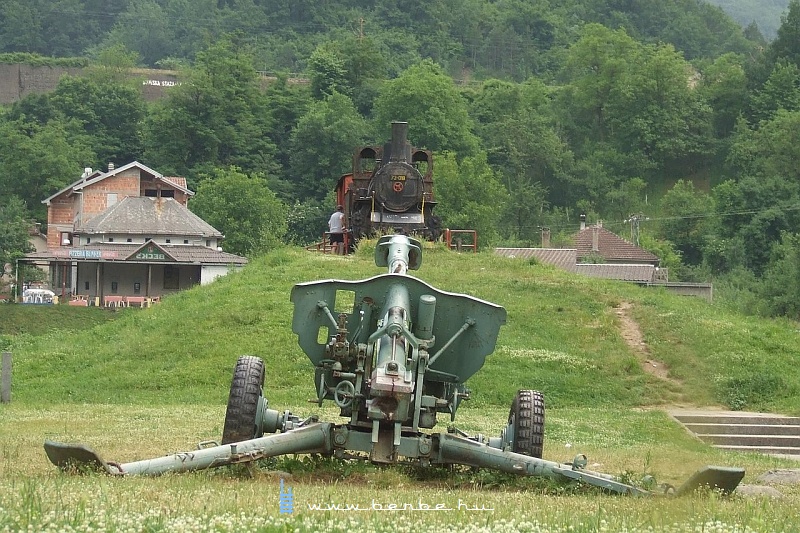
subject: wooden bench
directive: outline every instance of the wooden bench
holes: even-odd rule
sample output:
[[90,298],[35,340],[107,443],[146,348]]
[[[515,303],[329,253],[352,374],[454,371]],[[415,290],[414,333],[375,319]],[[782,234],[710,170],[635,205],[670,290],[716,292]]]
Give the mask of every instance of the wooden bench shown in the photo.
[[146,307],[147,303],[147,298],[144,296],[128,296],[124,298],[127,306],[135,305],[141,308]]
[[123,296],[110,295],[103,297],[104,307],[125,307],[126,303]]

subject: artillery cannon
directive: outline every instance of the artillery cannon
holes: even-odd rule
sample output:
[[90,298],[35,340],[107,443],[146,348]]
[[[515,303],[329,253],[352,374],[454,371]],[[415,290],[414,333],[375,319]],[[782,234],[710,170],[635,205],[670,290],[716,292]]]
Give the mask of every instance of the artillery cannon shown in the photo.
[[[320,454],[344,459],[359,458],[383,465],[407,462],[423,466],[460,464],[529,476],[544,476],[564,480],[577,480],[616,492],[634,494],[653,494],[608,475],[586,470],[587,458],[579,454],[570,464],[542,460],[545,409],[543,395],[538,391],[520,390],[512,402],[507,424],[498,437],[471,436],[451,426],[446,432],[422,431],[434,428],[441,413],[453,420],[460,403],[471,394],[463,383],[483,366],[486,357],[492,353],[506,316],[505,308],[470,296],[442,291],[406,274],[422,265],[422,251],[419,241],[404,235],[382,236],[375,249],[375,265],[388,268],[388,273],[359,281],[326,280],[297,284],[290,295],[294,306],[292,329],[315,368],[316,402],[333,401],[347,420],[343,425],[320,421],[315,417],[302,419],[290,412],[271,409],[263,393],[264,363],[259,357],[241,356],[236,364],[225,417],[222,444],[202,445],[197,450],[123,464],[106,462],[87,446],[45,442],[45,451],[55,465],[92,464],[113,475],[138,475],[195,470],[251,461],[286,454]],[[727,491],[735,489],[745,473],[740,468],[704,467],[675,492],[679,494],[703,485]]]

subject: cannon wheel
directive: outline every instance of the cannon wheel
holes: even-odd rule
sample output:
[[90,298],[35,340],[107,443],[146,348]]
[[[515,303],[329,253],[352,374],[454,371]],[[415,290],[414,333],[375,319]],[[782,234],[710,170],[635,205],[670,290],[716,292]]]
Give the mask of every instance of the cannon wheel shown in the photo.
[[265,375],[263,359],[253,356],[240,356],[234,370],[226,412],[222,440],[223,444],[247,440],[261,436],[261,432],[256,426],[257,408],[262,394]]
[[543,451],[544,423],[545,411],[544,398],[542,392],[530,390],[519,390],[512,403],[509,415],[508,424],[512,426],[514,431],[513,448],[514,452],[542,459]]

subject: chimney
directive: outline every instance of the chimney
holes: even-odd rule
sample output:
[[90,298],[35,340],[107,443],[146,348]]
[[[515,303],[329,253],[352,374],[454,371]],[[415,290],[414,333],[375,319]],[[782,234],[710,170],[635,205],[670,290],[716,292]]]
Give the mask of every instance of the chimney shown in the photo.
[[541,243],[542,248],[550,248],[550,229],[547,227],[543,228],[542,229],[542,245]]
[[108,165],[108,171],[110,172],[114,170],[115,168],[115,166],[113,162],[109,162]]
[[586,227],[586,216],[585,214],[581,214],[579,218],[580,218],[580,229],[581,231],[585,229]]
[[600,225],[593,225],[592,228],[592,252],[599,252],[599,233]]
[[392,122],[391,127],[391,131],[392,135],[390,149],[390,162],[407,162],[408,158],[406,153],[407,149],[408,122]]

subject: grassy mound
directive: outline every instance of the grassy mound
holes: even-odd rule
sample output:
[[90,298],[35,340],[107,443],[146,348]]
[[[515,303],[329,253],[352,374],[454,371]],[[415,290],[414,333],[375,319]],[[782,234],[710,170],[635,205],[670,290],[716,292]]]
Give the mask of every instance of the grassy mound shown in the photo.
[[[507,406],[518,388],[542,390],[550,407],[607,406],[627,407],[679,403],[800,414],[800,373],[786,371],[794,367],[800,348],[796,325],[787,321],[763,320],[732,314],[700,299],[672,295],[661,290],[571,275],[548,266],[486,254],[458,254],[434,245],[425,248],[422,268],[412,274],[442,290],[472,295],[504,306],[508,312],[507,325],[502,328],[495,353],[488,357],[485,366],[468,381],[474,397],[465,407]],[[5,337],[14,355],[14,398],[25,403],[52,402],[151,404],[224,404],[226,400],[233,366],[239,355],[252,354],[265,358],[267,373],[265,392],[273,406],[301,404],[314,395],[313,370],[291,330],[292,307],[288,296],[295,283],[331,278],[357,280],[385,272],[373,264],[374,243],[366,243],[354,257],[320,255],[287,248],[256,259],[241,272],[172,296],[152,309],[124,309],[116,312],[64,307],[10,306],[17,313],[29,313],[34,330]],[[623,337],[620,310],[624,303],[628,318],[637,325],[641,340],[634,346]],[[666,376],[647,372],[647,365],[656,362],[667,370]]]

